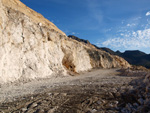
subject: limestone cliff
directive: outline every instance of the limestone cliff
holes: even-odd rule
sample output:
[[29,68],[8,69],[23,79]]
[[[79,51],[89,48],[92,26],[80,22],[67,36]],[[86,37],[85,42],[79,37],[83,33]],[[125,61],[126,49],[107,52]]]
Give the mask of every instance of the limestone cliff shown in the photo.
[[67,71],[77,72],[86,71],[91,69],[95,67],[107,68],[118,67],[129,67],[130,65],[123,59],[119,57],[111,55],[105,52],[77,41],[69,38],[60,30],[52,23],[39,14],[34,11],[26,6],[18,0],[0,0],[0,59],[0,84],[9,82],[13,82],[20,79],[22,80],[39,78],[43,78],[52,77],[56,75],[67,75]]

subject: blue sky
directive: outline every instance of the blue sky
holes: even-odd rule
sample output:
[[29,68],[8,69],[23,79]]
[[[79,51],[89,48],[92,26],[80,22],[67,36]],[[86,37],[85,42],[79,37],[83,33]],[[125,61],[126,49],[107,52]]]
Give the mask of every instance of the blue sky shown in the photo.
[[138,50],[136,49],[143,51],[147,53],[150,53],[150,0],[20,0],[24,3],[31,8],[40,13],[43,15],[52,22],[60,29],[68,35],[74,35],[79,37],[80,38],[88,40],[93,44],[94,44],[100,47],[107,47],[115,51],[118,50],[122,51],[122,52],[126,50]]

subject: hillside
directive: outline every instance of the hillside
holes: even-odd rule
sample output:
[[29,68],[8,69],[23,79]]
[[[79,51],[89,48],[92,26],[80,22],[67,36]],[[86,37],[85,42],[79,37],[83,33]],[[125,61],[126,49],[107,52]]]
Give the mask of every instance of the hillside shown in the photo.
[[67,76],[71,74],[78,73],[90,70],[94,68],[105,68],[124,67],[126,68],[130,66],[129,63],[122,58],[97,49],[93,46],[91,46],[67,37],[66,34],[56,27],[53,23],[46,19],[40,14],[34,11],[28,7],[18,0],[0,0],[0,36],[1,40],[0,45],[0,64],[1,62],[0,71],[0,84],[9,83],[16,81],[20,82],[23,81],[25,82],[29,80],[35,79],[50,78],[58,76]]
[[147,68],[150,68],[150,54],[147,54],[141,51],[137,50],[128,50],[122,53],[120,51],[116,51],[116,52],[108,48],[104,47],[97,47],[97,46],[92,44],[87,40],[81,39],[75,36],[71,35],[67,36],[69,37],[80,42],[87,44],[90,46],[93,46],[99,50],[100,50],[104,51],[112,55],[116,55],[123,58],[130,63],[130,64],[139,66],[143,66]]
[[105,51],[111,54],[112,55],[117,55],[123,58],[129,62],[130,64],[139,66],[143,66],[147,68],[150,68],[150,54],[147,54],[143,52],[138,50],[134,50],[126,51],[122,53],[118,51],[115,52],[113,51],[108,48],[98,48]]

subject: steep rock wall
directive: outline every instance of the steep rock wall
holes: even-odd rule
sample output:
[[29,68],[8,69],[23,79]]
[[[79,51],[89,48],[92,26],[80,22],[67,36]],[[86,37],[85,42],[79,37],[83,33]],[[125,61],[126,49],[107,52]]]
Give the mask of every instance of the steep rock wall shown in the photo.
[[69,38],[60,30],[52,23],[39,14],[29,8],[23,4],[18,0],[0,0],[0,59],[0,84],[11,82],[13,82],[20,79],[24,80],[29,79],[43,78],[52,77],[56,75],[67,75],[68,70],[77,73],[82,71],[86,71],[96,67],[107,68],[118,67],[122,67],[122,65],[126,67],[130,66],[125,60],[119,57],[113,56],[105,52],[98,50],[95,48]]
[[21,12],[18,11],[10,8],[4,7],[4,16],[2,15],[1,17],[6,17],[3,20],[0,38],[1,38],[0,51],[1,56],[0,57],[0,64],[1,62],[0,71],[0,77],[1,83],[3,82],[14,81],[20,78],[20,77],[32,79],[37,78],[44,78],[51,75],[56,74],[61,74],[65,73],[65,70],[62,64],[62,61],[64,54],[61,49],[61,42],[60,35],[61,34],[56,31],[49,29],[46,27],[33,22],[32,21],[29,17]]

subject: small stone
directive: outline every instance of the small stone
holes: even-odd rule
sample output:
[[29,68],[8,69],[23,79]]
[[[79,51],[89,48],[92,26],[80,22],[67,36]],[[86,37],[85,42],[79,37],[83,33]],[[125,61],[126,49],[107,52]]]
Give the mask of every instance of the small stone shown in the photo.
[[115,97],[120,97],[121,95],[118,91],[116,94],[115,92]]
[[97,101],[98,106],[99,105],[103,103],[101,101]]
[[52,95],[52,93],[48,93],[48,95]]
[[144,102],[145,101],[141,98],[137,100],[139,101],[138,102],[142,105]]
[[[24,112],[30,113],[34,113],[36,111],[32,109],[28,109],[28,110]],[[19,113],[20,113],[20,112],[19,111]],[[21,111],[21,113],[22,113],[22,112]],[[40,111],[40,113],[41,113],[41,112]]]
[[106,103],[106,101],[104,100],[100,101],[103,103]]
[[23,112],[27,111],[27,108],[22,108],[22,112]]
[[111,93],[109,93],[109,97],[112,98],[114,98],[114,95]]
[[117,92],[116,88],[114,88],[112,89],[113,93],[116,93]]
[[128,111],[132,111],[133,106],[129,103],[125,105],[127,106],[126,107]]
[[133,103],[134,108],[135,107],[138,107],[139,106],[138,103]]
[[33,108],[39,105],[37,103],[33,103],[32,106]]
[[115,106],[111,103],[110,102],[109,107],[113,107]]
[[144,105],[148,104],[150,101],[147,97],[144,101]]
[[56,103],[55,101],[52,101],[51,105],[52,104],[53,107]]
[[140,99],[142,97],[139,93],[138,96]]
[[40,108],[39,113],[45,113],[45,112],[42,108],[41,110]]
[[68,94],[66,93],[61,93],[62,96],[66,96]]
[[55,107],[50,109],[47,113],[54,113],[54,112],[58,107],[59,106],[55,106]]
[[121,111],[121,113],[129,113],[129,111],[125,108],[124,107]]
[[33,96],[31,96],[31,99],[33,99]]
[[117,105],[118,105],[119,102],[118,101],[114,101],[114,104]]
[[87,111],[86,113],[91,113],[91,111]]
[[94,113],[97,112],[97,111],[98,110],[94,109],[90,112]]
[[94,99],[93,99],[95,102],[99,100],[99,98],[98,97],[94,97]]
[[138,106],[137,111],[142,111],[140,110],[144,107],[142,106]]
[[54,96],[58,96],[60,94],[58,93],[54,93]]

